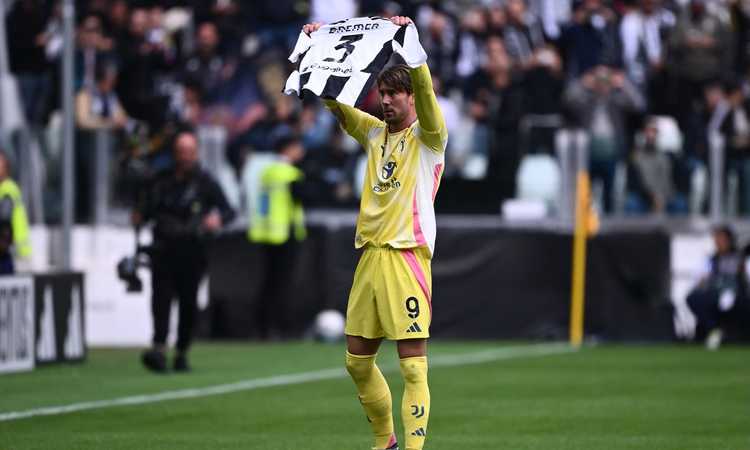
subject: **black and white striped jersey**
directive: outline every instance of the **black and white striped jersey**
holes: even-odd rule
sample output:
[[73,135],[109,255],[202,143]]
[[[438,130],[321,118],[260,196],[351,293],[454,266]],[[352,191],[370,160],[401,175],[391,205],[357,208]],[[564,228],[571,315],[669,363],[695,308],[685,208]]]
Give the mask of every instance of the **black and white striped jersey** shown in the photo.
[[410,67],[418,67],[426,62],[427,56],[419,42],[416,27],[412,24],[405,26],[397,26],[387,19],[379,17],[358,17],[325,25],[310,35],[301,32],[295,47],[289,58],[291,62],[298,64],[297,69],[288,78],[284,89],[285,93],[290,95],[294,93],[300,96],[306,90],[322,98],[332,99],[353,107],[364,98],[375,80],[394,52],[400,54]]

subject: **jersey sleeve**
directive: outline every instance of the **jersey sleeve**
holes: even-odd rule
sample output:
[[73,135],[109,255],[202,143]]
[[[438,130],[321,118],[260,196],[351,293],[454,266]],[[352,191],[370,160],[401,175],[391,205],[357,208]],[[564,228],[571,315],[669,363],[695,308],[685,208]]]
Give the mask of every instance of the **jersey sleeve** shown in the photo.
[[356,140],[365,148],[367,148],[368,133],[375,127],[383,127],[383,122],[375,117],[356,108],[327,98],[324,102],[327,108],[335,115],[343,129]]
[[213,207],[217,210],[221,217],[222,221],[222,226],[225,226],[235,219],[236,214],[232,207],[230,206],[222,189],[216,181],[209,177],[207,180],[207,193]]
[[420,66],[410,70],[411,83],[414,94],[415,107],[419,124],[421,141],[429,148],[434,151],[440,153],[444,151],[446,142],[448,137],[447,128],[435,94],[433,88],[430,72],[426,63]]

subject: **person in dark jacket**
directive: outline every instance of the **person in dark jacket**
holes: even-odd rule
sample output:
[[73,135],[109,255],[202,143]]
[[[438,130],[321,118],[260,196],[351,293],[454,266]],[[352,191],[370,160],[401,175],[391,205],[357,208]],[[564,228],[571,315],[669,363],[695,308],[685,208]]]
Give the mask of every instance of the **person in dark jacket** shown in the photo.
[[696,319],[697,324],[696,339],[705,338],[706,348],[713,350],[717,349],[721,343],[723,336],[722,324],[728,311],[734,306],[738,285],[738,275],[743,267],[741,255],[737,248],[735,234],[729,226],[719,226],[714,229],[713,234],[716,250],[708,263],[706,272],[697,285],[688,295],[686,301]]
[[736,293],[733,304],[723,306],[731,306],[726,313],[726,321],[728,325],[733,324],[739,328],[741,334],[746,337],[750,337],[750,242],[743,247],[740,257],[741,259],[738,269],[737,284]]
[[143,364],[149,369],[156,372],[166,372],[166,343],[172,301],[176,296],[179,300],[179,325],[173,369],[179,371],[189,371],[187,355],[192,339],[195,312],[197,308],[197,291],[207,265],[206,243],[209,237],[234,218],[234,212],[230,207],[220,187],[213,178],[199,167],[198,140],[193,132],[181,132],[176,137],[174,147],[174,167],[156,176],[133,214],[133,223],[137,226],[153,220],[153,248],[151,254],[152,284],[152,313],[154,324],[153,347],[142,355]]
[[45,46],[49,43],[50,35],[45,31],[50,16],[42,0],[22,0],[15,3],[5,19],[6,23],[8,40],[8,53],[11,72],[16,76],[26,119],[29,124],[38,126],[43,124],[51,90],[52,83],[49,71],[50,67],[45,54]]
[[724,137],[727,170],[736,172],[739,178],[740,185],[739,206],[743,215],[750,215],[750,101],[745,93],[743,85],[737,80],[729,80],[724,86],[726,100],[720,104],[714,117],[720,134]]

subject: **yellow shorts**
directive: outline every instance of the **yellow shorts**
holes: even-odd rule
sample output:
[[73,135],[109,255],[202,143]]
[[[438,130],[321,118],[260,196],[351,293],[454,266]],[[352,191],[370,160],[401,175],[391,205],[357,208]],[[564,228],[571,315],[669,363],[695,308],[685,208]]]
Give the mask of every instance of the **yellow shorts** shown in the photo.
[[388,247],[366,247],[361,256],[355,272],[354,279],[348,302],[345,333],[354,336],[359,336],[372,339],[384,337],[393,340],[428,338],[431,320],[431,261],[428,249],[424,248],[404,249],[395,249]]

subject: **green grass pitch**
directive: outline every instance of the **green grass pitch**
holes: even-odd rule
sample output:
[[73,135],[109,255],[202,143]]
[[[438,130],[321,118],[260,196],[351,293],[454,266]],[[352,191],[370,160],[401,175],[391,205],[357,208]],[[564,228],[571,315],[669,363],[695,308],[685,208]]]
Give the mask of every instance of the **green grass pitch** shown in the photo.
[[[530,356],[525,351],[536,347],[504,342],[433,342],[429,354],[436,361],[490,351],[499,356],[507,348],[510,354],[470,364],[438,365],[430,370],[432,410],[425,450],[551,450],[610,450],[623,449],[674,450],[750,450],[750,349],[729,346],[715,353],[688,346],[604,346],[584,348],[577,352]],[[192,398],[0,421],[0,450],[51,449],[141,450],[158,449],[369,450],[369,429],[349,379],[335,375],[327,379]],[[192,356],[193,374],[152,375],[140,367],[137,350],[92,350],[86,364],[41,368],[29,373],[0,376],[0,415],[54,406],[219,385],[246,380],[302,373],[343,366],[343,346],[307,343],[261,344],[211,344],[198,344]],[[402,385],[396,366],[393,343],[382,348],[379,364],[391,369],[386,374],[394,394],[397,433],[402,436],[399,408]]]

